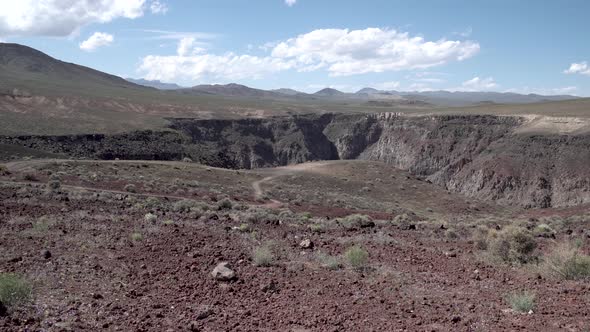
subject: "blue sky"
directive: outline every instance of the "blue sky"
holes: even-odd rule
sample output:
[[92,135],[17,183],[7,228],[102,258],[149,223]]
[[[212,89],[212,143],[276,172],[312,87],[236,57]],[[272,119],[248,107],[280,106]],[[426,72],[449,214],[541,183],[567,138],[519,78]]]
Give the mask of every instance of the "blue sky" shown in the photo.
[[264,89],[284,87],[312,92],[328,85],[349,92],[366,86],[400,90],[483,90],[551,94],[563,93],[590,96],[590,45],[588,41],[590,0],[541,1],[475,0],[366,0],[362,1],[298,0],[290,5],[283,0],[82,0],[63,5],[64,1],[43,0],[45,7],[32,0],[12,1],[0,0],[0,40],[31,46],[62,60],[81,64],[124,77],[145,77],[189,86],[199,84],[236,82]]

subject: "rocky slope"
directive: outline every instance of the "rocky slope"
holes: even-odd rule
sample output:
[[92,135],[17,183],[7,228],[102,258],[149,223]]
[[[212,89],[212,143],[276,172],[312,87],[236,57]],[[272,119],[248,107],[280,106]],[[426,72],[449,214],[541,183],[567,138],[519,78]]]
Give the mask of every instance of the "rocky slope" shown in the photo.
[[410,116],[388,113],[372,115],[325,114],[263,119],[217,120],[170,119],[170,127],[174,131],[160,132],[145,131],[119,135],[87,135],[52,137],[28,136],[0,138],[0,143],[22,145],[27,147],[80,158],[121,159],[178,159],[187,158],[214,166],[233,168],[249,168],[270,167],[317,160],[360,159],[382,161],[396,166],[452,191],[476,198],[529,207],[553,207],[570,206],[590,202],[590,135],[545,134],[523,133],[519,131],[525,119],[514,117],[481,115],[431,116]]

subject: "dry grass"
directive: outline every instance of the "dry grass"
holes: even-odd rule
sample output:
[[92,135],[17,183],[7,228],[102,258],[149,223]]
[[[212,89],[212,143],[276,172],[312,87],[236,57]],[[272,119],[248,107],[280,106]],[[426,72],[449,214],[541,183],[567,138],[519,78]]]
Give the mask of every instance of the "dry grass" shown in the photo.
[[590,277],[590,256],[583,254],[580,249],[580,246],[574,243],[567,242],[558,244],[553,248],[549,254],[545,256],[541,267],[542,271],[550,275],[556,276],[568,280],[573,280],[586,279]]

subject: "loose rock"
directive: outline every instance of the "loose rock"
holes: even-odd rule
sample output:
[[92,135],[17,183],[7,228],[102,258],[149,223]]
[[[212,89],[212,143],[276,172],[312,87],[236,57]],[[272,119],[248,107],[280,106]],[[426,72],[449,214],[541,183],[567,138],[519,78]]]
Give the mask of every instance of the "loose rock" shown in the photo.
[[228,267],[229,263],[225,262],[222,262],[217,265],[211,273],[211,274],[216,280],[221,281],[230,281],[236,279],[236,275],[235,272]]

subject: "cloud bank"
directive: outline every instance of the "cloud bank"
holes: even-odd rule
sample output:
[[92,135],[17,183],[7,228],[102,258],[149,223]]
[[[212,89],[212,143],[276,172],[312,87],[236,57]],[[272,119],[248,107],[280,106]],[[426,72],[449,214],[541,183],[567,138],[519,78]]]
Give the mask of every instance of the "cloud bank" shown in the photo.
[[333,29],[319,29],[276,43],[262,56],[229,53],[221,55],[209,54],[200,48],[196,53],[185,46],[186,41],[180,40],[176,55],[149,55],[144,57],[138,70],[149,79],[172,80],[182,80],[221,79],[260,78],[267,74],[287,70],[295,70],[301,72],[325,70],[331,76],[347,76],[360,74],[431,68],[451,62],[462,61],[476,55],[480,49],[479,43],[469,41],[447,40],[428,41],[418,36],[413,37],[406,33],[390,29],[368,28],[363,30]]

